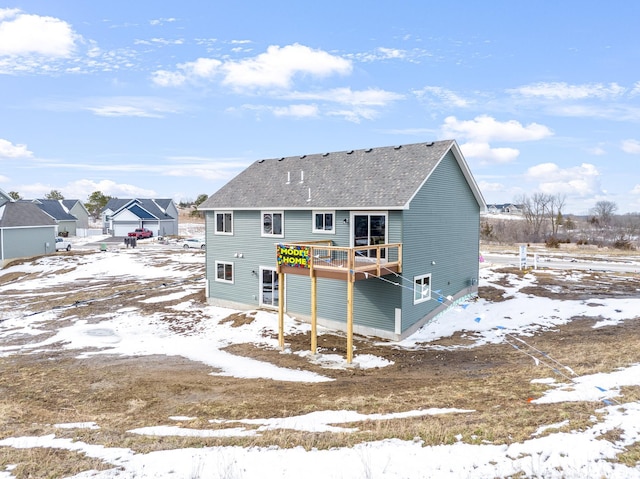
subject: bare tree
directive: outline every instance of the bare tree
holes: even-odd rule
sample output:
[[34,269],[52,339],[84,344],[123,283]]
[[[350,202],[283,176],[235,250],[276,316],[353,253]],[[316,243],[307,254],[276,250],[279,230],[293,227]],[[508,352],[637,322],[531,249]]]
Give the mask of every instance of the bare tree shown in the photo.
[[616,203],[611,201],[602,200],[597,202],[591,211],[599,226],[604,227],[610,226],[614,214],[618,208]]
[[562,194],[558,194],[554,195],[549,195],[547,205],[547,211],[551,226],[551,232],[552,236],[556,237],[558,232],[559,222],[562,217],[562,210],[564,207],[566,200],[566,195]]
[[531,241],[537,242],[540,241],[545,231],[545,221],[547,217],[549,205],[551,201],[551,195],[540,193],[534,193],[531,197],[523,195],[516,199],[516,202],[522,204],[523,210],[523,215],[527,224],[527,232]]

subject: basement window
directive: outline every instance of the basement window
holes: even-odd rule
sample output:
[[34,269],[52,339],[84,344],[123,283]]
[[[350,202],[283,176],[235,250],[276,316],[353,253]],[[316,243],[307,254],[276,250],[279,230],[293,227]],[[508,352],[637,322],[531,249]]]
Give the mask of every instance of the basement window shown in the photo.
[[234,284],[234,264],[229,262],[215,261],[216,273],[216,281],[221,282],[229,283]]
[[427,301],[431,298],[431,274],[424,274],[426,275],[414,276],[414,299],[413,303],[418,304]]

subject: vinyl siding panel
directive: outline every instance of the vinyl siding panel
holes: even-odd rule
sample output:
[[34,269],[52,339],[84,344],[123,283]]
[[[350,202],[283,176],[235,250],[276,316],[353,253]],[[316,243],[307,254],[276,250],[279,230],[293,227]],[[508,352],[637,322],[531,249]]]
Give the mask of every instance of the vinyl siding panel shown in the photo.
[[52,225],[45,227],[7,228],[2,230],[2,246],[3,260],[39,255],[55,252],[55,229]]
[[[348,211],[335,211],[335,234],[313,233],[312,211],[284,211],[284,238],[266,238],[261,236],[261,211],[251,211],[234,211],[233,216],[233,235],[215,235],[215,212],[206,212],[207,274],[209,297],[251,307],[259,307],[259,277],[251,273],[260,271],[260,267],[276,268],[275,243],[306,241],[331,240],[337,246],[350,246],[350,225],[342,221],[350,216]],[[354,289],[354,323],[362,326],[393,331],[394,327],[395,308],[400,307],[401,295],[399,288],[378,279],[372,279],[356,282]],[[346,323],[347,284],[343,281],[319,278],[317,286],[318,295],[317,312],[319,319]],[[287,275],[285,284],[286,298],[285,306],[288,314],[311,316],[311,279],[305,276]],[[215,281],[217,260],[234,264],[234,284]],[[401,212],[389,212],[389,242],[401,242]],[[241,253],[243,257],[235,257]]]
[[480,208],[451,152],[448,152],[410,204],[410,209],[404,212],[403,253],[403,277],[408,288],[403,288],[402,310],[403,330],[407,329],[441,305],[437,300],[439,294],[433,293],[431,300],[413,305],[413,276],[431,273],[431,291],[440,290],[443,297],[464,293],[467,289],[471,293],[472,280],[477,281],[479,270],[479,216]]

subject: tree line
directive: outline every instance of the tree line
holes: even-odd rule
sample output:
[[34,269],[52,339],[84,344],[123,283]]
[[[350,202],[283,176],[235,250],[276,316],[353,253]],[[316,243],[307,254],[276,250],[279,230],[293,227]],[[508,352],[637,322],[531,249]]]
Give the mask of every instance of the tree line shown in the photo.
[[536,193],[532,195],[522,195],[514,200],[521,210],[521,215],[507,218],[493,217],[484,217],[481,221],[481,238],[486,241],[492,241],[506,243],[545,243],[549,246],[557,246],[561,243],[591,244],[599,246],[611,246],[622,249],[634,249],[638,247],[640,231],[640,213],[617,215],[618,206],[615,202],[603,200],[596,202],[587,216],[577,216],[563,213],[567,196]]

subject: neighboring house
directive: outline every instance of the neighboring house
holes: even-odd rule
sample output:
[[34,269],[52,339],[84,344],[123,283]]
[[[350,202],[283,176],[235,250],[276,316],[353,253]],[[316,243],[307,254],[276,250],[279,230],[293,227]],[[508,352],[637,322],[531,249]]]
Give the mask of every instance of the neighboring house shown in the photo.
[[55,252],[56,221],[44,212],[35,204],[31,202],[15,201],[8,196],[4,191],[0,189],[0,267],[12,259],[32,256]]
[[505,204],[488,204],[486,207],[486,212],[490,214],[501,214],[522,215],[524,210],[524,205],[520,205],[511,203]]
[[[67,212],[71,214],[77,218],[76,226],[77,230],[88,230],[89,226],[89,218],[90,214],[84,205],[80,200],[74,199],[65,200],[61,200],[61,203]],[[77,236],[82,236],[79,232]]]
[[118,237],[125,236],[136,228],[146,228],[152,231],[155,236],[178,235],[178,211],[172,199],[123,199],[113,198],[108,201],[102,213],[103,226],[110,235]]
[[[206,296],[210,303],[233,308],[283,307],[288,314],[308,321],[314,317],[312,306],[315,299],[317,323],[334,329],[347,330],[347,319],[351,319],[355,333],[394,339],[406,337],[454,302],[477,293],[479,266],[479,221],[486,204],[456,142],[444,141],[256,161],[199,206],[206,219]],[[279,273],[284,273],[284,297],[280,296]],[[317,294],[311,295],[312,286],[317,284]],[[348,298],[353,312],[348,315]]]
[[33,201],[39,208],[50,216],[56,221],[57,227],[57,234],[62,234],[66,236],[77,236],[77,226],[78,218],[69,212],[62,203],[62,200],[44,199],[37,199]]

